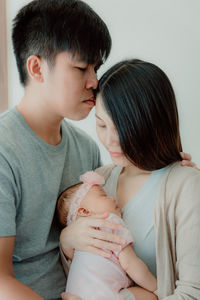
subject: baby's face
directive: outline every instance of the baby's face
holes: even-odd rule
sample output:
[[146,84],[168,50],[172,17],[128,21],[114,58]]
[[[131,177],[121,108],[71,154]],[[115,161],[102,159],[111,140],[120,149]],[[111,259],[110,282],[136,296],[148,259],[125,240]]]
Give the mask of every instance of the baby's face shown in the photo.
[[103,189],[99,186],[92,186],[86,195],[81,202],[81,203],[80,207],[84,207],[85,208],[89,211],[94,214],[105,213],[105,212],[112,213],[117,214],[115,215],[121,216],[121,213],[119,208],[114,198],[110,197],[107,196]]

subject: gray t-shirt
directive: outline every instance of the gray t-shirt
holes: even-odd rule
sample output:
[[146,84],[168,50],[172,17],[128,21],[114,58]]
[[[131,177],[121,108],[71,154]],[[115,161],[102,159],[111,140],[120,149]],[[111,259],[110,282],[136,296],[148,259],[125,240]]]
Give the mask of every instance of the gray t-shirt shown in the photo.
[[0,116],[0,237],[15,236],[15,246],[13,256],[14,271],[16,279],[24,283],[37,292],[46,299],[60,298],[60,293],[65,290],[66,280],[59,256],[59,237],[60,231],[56,223],[54,216],[56,201],[58,197],[63,190],[79,181],[79,175],[88,170],[92,170],[101,165],[99,150],[94,141],[79,129],[71,125],[64,119],[62,123],[62,141],[56,146],[49,145],[35,134],[28,125],[15,107]]
[[[156,276],[156,255],[155,242],[154,219],[154,210],[155,202],[158,192],[163,174],[165,173],[166,168],[164,168],[159,170],[153,171],[141,189],[137,193],[122,209],[122,214],[123,220],[130,231],[133,237],[134,242],[133,247],[138,257],[140,257],[146,264],[152,273]],[[122,168],[117,166],[112,169],[112,171],[105,184],[103,187],[108,196],[112,196],[117,200],[116,192],[118,179],[121,172]]]

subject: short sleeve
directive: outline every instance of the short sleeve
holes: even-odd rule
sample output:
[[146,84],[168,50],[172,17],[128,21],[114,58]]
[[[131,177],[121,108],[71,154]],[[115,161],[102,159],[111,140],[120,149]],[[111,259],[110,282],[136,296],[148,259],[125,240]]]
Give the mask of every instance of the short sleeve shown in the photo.
[[0,154],[0,235],[1,237],[10,236],[16,235],[16,199],[17,195],[16,190],[16,186],[14,174],[8,162],[4,157],[4,156]]

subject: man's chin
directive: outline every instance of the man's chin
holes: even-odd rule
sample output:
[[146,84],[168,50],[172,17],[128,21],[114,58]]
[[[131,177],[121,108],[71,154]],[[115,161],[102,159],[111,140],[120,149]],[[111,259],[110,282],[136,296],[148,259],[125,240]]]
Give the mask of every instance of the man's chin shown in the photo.
[[82,112],[79,114],[74,115],[70,115],[70,114],[65,116],[66,119],[73,121],[81,121],[87,118],[91,110],[92,109],[88,109],[86,112]]

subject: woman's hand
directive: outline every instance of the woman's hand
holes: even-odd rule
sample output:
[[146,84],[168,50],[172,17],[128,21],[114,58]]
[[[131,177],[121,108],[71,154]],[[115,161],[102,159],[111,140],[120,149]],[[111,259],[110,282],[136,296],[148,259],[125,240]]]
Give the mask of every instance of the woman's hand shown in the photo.
[[67,293],[62,293],[61,296],[63,300],[80,300],[82,299],[77,296]]
[[181,156],[183,160],[181,161],[181,165],[184,166],[192,167],[198,170],[199,170],[195,163],[190,160],[192,159],[190,154],[182,152],[180,152]]
[[105,231],[97,229],[100,228],[108,228],[116,230],[121,230],[122,226],[116,223],[106,220],[109,214],[105,213],[100,215],[95,215],[87,217],[80,217],[65,228],[61,231],[60,239],[61,247],[66,256],[72,259],[71,255],[73,249],[90,252],[96,254],[106,257],[110,257],[110,254],[106,250],[113,250],[121,251],[121,244],[125,244],[126,240],[118,235]]

